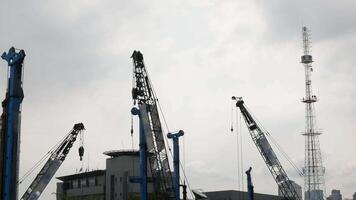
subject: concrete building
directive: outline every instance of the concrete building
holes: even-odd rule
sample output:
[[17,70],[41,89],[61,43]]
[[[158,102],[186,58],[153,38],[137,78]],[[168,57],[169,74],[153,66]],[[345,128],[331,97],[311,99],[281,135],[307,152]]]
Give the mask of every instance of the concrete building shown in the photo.
[[[139,151],[109,151],[103,153],[111,158],[106,159],[106,200],[119,200],[138,199],[139,197],[140,188],[139,184],[131,182],[132,178],[139,177]],[[148,183],[148,192],[151,193],[153,192],[153,184]],[[152,179],[150,173],[149,163],[147,167],[148,180]]]
[[[225,190],[221,191],[216,191],[204,192],[204,193],[208,198],[208,200],[246,200],[248,199],[247,192],[234,190]],[[280,196],[264,194],[256,193],[254,195],[254,199],[257,200],[282,200],[282,197]]]
[[60,177],[56,178],[62,181],[57,183],[57,190],[56,192],[57,200],[68,200],[66,199],[75,200],[105,200],[105,170],[97,170],[93,171],[87,172]]
[[328,198],[327,196],[327,200],[342,200],[342,196],[340,190],[335,190],[334,188],[331,192],[331,194]]
[[[301,198],[302,200],[302,193],[303,195],[302,191],[302,187],[293,181],[291,180],[289,180],[296,190],[297,194],[300,200]],[[279,196],[283,196],[283,195],[280,189],[278,189],[278,194]]]
[[324,199],[323,190],[313,190],[311,191],[307,191],[303,194],[305,194],[305,198],[303,199],[316,200]]
[[[63,182],[57,183],[57,200],[78,200],[76,199],[85,200],[134,200],[139,199],[139,184],[131,181],[139,176],[139,152],[131,150],[127,151],[123,150],[121,151],[109,151],[103,153],[109,157],[106,161],[106,169],[70,175],[56,178]],[[149,181],[148,186],[148,192],[153,194],[153,184],[149,164],[147,171]]]

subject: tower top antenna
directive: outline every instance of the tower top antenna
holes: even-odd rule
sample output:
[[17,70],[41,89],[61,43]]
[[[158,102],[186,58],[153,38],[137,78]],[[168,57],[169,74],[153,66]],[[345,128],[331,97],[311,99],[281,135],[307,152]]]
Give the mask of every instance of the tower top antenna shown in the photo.
[[310,30],[306,28],[308,27],[303,26],[302,30],[303,42],[303,51],[304,55],[301,58],[301,62],[304,64],[308,64],[313,62],[312,56],[310,55],[311,51],[311,37]]

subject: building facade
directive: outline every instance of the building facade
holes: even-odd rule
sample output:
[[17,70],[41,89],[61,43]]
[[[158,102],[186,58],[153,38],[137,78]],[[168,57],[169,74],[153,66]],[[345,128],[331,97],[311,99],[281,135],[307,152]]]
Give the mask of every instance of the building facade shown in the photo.
[[[137,183],[133,183],[133,179],[138,178],[139,176],[139,151],[109,151],[103,153],[111,158],[106,159],[106,200],[124,200],[139,199],[140,195],[140,185]],[[153,186],[152,182],[148,184],[148,192],[151,193],[153,192]],[[148,164],[147,169],[148,180],[152,180],[150,171],[151,171]]]
[[331,194],[328,198],[327,196],[327,200],[342,200],[342,196],[340,190],[335,190],[334,188],[331,192]]
[[105,181],[106,177],[105,174],[105,170],[97,170],[93,171],[87,172],[60,177],[56,178],[63,182],[57,182],[57,190],[56,192],[57,200],[105,200]]
[[[140,200],[140,185],[133,180],[139,178],[139,152],[131,150],[129,151],[124,150],[120,151],[110,151],[104,152],[104,155],[109,156],[106,160],[106,170],[98,170],[76,174],[56,178],[62,181],[57,183],[57,200],[132,200]],[[149,195],[153,193],[153,184],[150,166],[147,166],[148,186],[148,191]]]

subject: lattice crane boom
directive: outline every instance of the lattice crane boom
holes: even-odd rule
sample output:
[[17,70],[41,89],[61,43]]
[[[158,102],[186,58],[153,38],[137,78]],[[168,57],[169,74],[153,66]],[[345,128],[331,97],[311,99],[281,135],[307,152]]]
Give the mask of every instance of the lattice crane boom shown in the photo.
[[[49,158],[34,180],[26,191],[22,196],[21,200],[37,200],[44,190],[50,181],[65,159],[77,137],[85,129],[83,123],[79,123],[74,125],[73,129],[70,132],[60,143],[57,147],[51,154]],[[80,158],[83,156],[84,150],[82,146],[79,149]]]
[[233,100],[236,100],[236,105],[240,110],[245,121],[251,137],[263,159],[279,188],[285,199],[292,200],[303,200],[298,195],[296,190],[291,181],[288,177],[286,173],[273,150],[269,142],[266,137],[267,131],[262,130],[262,126],[259,125],[252,116],[245,106],[243,101],[241,97],[232,97]]
[[143,126],[146,138],[147,146],[147,151],[150,153],[149,160],[151,167],[152,175],[155,180],[155,188],[156,192],[162,192],[174,197],[173,190],[173,184],[170,166],[169,164],[167,151],[157,106],[157,100],[146,68],[144,64],[143,56],[140,51],[134,51],[132,55],[133,63],[133,80],[132,97],[135,105],[137,104],[141,113],[140,117],[143,122]]

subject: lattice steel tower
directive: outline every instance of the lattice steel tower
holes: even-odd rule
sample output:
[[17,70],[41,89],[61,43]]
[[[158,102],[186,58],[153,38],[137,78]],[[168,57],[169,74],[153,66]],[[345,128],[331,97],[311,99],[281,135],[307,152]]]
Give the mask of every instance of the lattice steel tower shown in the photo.
[[304,55],[300,57],[302,62],[305,68],[305,83],[306,85],[305,96],[302,101],[305,105],[305,131],[303,135],[305,136],[305,165],[303,169],[304,176],[305,190],[305,200],[322,200],[324,197],[323,193],[324,185],[324,177],[325,169],[322,163],[322,159],[319,141],[319,135],[322,133],[317,130],[316,123],[315,114],[314,103],[317,102],[317,97],[313,94],[312,89],[311,73],[313,70],[312,65],[311,65],[313,61],[310,52],[311,45],[310,38],[310,31],[305,27],[302,28],[303,40],[303,47]]

